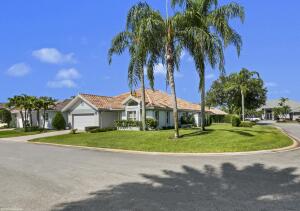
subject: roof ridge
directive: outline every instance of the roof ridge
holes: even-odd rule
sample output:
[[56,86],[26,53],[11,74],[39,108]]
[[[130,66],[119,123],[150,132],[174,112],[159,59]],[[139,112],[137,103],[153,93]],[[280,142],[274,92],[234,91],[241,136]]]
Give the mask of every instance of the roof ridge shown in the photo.
[[113,98],[113,96],[106,96],[102,95],[90,94],[83,93],[79,93],[79,95],[88,95],[98,97],[102,97]]

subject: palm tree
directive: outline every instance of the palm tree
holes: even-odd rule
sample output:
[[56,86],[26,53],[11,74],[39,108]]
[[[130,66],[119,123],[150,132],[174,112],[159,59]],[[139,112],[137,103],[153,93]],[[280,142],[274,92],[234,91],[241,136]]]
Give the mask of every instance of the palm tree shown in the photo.
[[56,100],[50,97],[40,97],[39,99],[41,100],[43,112],[43,129],[45,129],[46,113],[46,111],[50,109],[51,107],[51,106],[55,105]]
[[36,98],[34,102],[34,109],[36,110],[37,126],[40,127],[40,111],[43,107],[43,100],[39,98]]
[[25,127],[25,120],[23,112],[23,103],[21,98],[23,97],[21,96],[15,96],[11,98],[8,98],[8,102],[7,106],[11,109],[18,109],[20,113],[21,118],[23,127]]
[[147,66],[147,74],[152,90],[154,85],[154,81],[153,66],[156,64],[161,52],[157,46],[161,42],[155,43],[153,41],[154,37],[157,30],[151,30],[154,29],[158,26],[151,20],[155,20],[154,16],[155,17],[159,17],[159,14],[151,9],[147,3],[138,3],[131,8],[128,13],[127,17],[126,30],[122,32],[115,36],[112,42],[111,48],[109,50],[108,55],[109,65],[112,61],[112,56],[115,54],[119,55],[123,53],[127,48],[130,55],[130,60],[128,70],[128,78],[129,86],[132,90],[133,86],[137,86],[137,81],[140,81],[141,85],[142,109],[142,129],[146,131],[146,117],[145,94],[144,66]]
[[244,68],[238,73],[233,74],[233,83],[229,83],[227,86],[227,89],[230,90],[239,90],[241,94],[242,104],[241,102],[242,108],[242,118],[244,122],[245,120],[245,95],[246,97],[248,90],[249,92],[249,81],[253,79],[254,75],[255,76],[259,79],[260,79],[260,76],[258,72],[254,71],[249,71],[248,69]]
[[182,18],[184,23],[181,30],[181,38],[186,48],[192,56],[195,62],[197,72],[200,78],[199,89],[201,93],[201,108],[202,130],[205,130],[205,71],[207,62],[213,69],[217,64],[221,72],[224,72],[224,65],[225,61],[224,56],[224,48],[231,44],[235,46],[239,55],[242,43],[241,37],[234,30],[229,24],[229,19],[238,18],[243,22],[244,18],[244,9],[236,3],[231,3],[218,7],[218,0],[172,0],[172,7],[178,5],[184,8]]

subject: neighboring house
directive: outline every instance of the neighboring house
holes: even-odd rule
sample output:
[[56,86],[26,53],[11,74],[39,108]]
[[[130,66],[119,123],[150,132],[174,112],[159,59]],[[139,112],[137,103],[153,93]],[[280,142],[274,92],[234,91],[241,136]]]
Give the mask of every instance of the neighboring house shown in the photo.
[[[56,102],[56,104],[50,108],[50,109],[45,112],[45,128],[49,129],[53,129],[52,126],[52,120],[57,112],[62,110],[71,100],[70,99],[66,99],[66,100]],[[19,110],[13,109],[12,111],[11,109],[12,117],[13,121],[17,128],[22,128],[23,126],[21,115]],[[43,126],[44,121],[43,114],[44,116],[44,111],[40,109],[39,116],[38,118],[37,112],[38,111],[32,111],[32,120],[33,126],[38,126],[38,120],[39,118],[40,124],[40,126]],[[66,121],[67,123],[67,114],[62,113]],[[27,121],[30,121],[28,117]]]
[[[46,128],[52,129],[51,122],[56,112],[61,111],[65,117],[68,127],[74,129],[83,130],[87,127],[98,127],[102,128],[113,127],[116,120],[128,120],[141,121],[141,91],[136,89],[133,93],[129,92],[116,96],[102,96],[87,94],[80,94],[73,99],[58,103],[54,108],[46,112]],[[146,118],[152,118],[158,121],[158,128],[174,126],[173,119],[172,97],[168,93],[160,91],[155,91],[148,89],[146,91]],[[201,108],[199,104],[192,103],[179,98],[177,98],[179,116],[179,120],[182,115],[187,113],[193,115],[197,126],[200,126],[201,122]],[[220,115],[225,115],[227,114],[217,109],[206,109],[207,114]],[[18,127],[22,127],[22,123],[19,112],[17,112],[18,118]],[[43,121],[42,112],[41,112],[41,125]],[[37,122],[35,117],[33,123]]]
[[[279,99],[277,100],[271,100],[266,102],[266,105],[261,108],[263,112],[262,117],[262,119],[267,120],[275,120],[276,117],[273,110],[274,108],[279,107],[280,100]],[[300,118],[300,103],[292,100],[288,100],[286,103],[291,109],[291,111],[288,116],[289,119],[291,120],[295,120],[298,118]]]

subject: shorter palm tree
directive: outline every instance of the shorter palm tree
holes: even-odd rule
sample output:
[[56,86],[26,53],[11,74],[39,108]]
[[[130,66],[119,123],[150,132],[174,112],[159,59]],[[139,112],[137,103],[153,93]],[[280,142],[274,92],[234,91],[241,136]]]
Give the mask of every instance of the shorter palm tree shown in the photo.
[[50,97],[40,97],[39,99],[41,100],[43,112],[43,129],[45,129],[46,115],[46,111],[50,109],[52,105],[53,106],[54,106],[56,101],[56,100]]

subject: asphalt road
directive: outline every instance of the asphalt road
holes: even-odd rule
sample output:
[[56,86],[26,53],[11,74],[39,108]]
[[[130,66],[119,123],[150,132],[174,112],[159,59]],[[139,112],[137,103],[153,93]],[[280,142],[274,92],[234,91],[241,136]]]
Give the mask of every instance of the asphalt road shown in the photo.
[[[0,141],[0,210],[24,210],[29,211],[40,210],[127,210],[144,210],[148,211],[163,210],[212,210],[228,211],[239,210],[267,211],[300,210],[300,150],[281,153],[237,156],[202,156],[198,157],[168,156],[116,153],[42,145],[31,144],[23,142],[5,141]],[[284,128],[297,134],[300,129],[300,125],[288,127]]]

